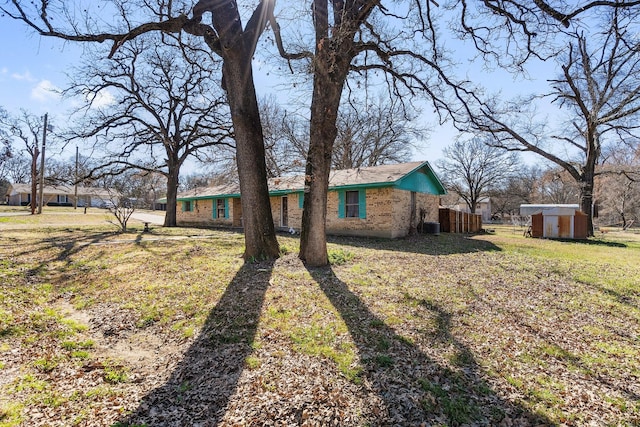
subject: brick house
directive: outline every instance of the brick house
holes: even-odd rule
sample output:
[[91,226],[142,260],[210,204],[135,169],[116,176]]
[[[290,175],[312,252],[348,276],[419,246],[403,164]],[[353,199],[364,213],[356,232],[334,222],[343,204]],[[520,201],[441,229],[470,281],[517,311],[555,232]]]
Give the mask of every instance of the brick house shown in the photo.
[[[427,222],[438,222],[439,197],[447,192],[428,162],[412,162],[400,164],[331,171],[330,176],[327,209],[326,230],[328,234],[367,236],[393,238],[405,236],[422,221]],[[238,184],[199,188],[178,194],[177,225],[197,225],[242,228],[242,209]],[[276,229],[300,231],[304,196],[304,175],[268,179],[268,183],[272,213]]]

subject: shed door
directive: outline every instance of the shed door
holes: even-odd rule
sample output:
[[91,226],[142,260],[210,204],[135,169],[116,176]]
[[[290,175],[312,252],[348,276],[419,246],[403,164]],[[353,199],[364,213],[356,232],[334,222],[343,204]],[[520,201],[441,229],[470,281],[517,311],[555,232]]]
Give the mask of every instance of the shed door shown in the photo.
[[544,220],[544,237],[549,238],[555,238],[559,237],[558,232],[558,216],[554,215],[549,215],[547,216],[543,216]]
[[566,215],[558,216],[558,238],[572,238],[571,231],[571,216]]

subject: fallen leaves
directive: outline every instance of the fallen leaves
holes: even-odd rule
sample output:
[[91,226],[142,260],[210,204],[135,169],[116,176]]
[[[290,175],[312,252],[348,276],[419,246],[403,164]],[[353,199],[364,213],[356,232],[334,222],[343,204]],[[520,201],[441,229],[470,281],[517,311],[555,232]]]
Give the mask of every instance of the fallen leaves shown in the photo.
[[[61,426],[159,425],[164,426],[271,426],[495,425],[502,426],[640,424],[639,292],[610,286],[616,274],[640,274],[637,266],[617,266],[609,259],[599,276],[585,276],[586,266],[577,281],[573,272],[582,268],[581,260],[557,261],[523,254],[526,248],[496,250],[508,236],[498,234],[478,240],[452,235],[424,236],[398,241],[336,238],[331,250],[350,257],[332,268],[306,269],[293,252],[274,262],[240,267],[220,254],[234,246],[233,253],[241,253],[241,239],[221,233],[222,246],[213,238],[195,242],[177,239],[115,244],[107,251],[99,245],[68,251],[74,245],[51,246],[39,240],[30,251],[17,252],[0,241],[0,253],[13,261],[1,265],[3,322],[0,337],[0,415],[14,425]],[[47,259],[58,259],[63,251],[69,258],[38,269]],[[156,311],[157,307],[171,307],[171,315]],[[562,247],[546,242],[561,257]],[[294,239],[283,237],[288,247],[296,247]],[[596,263],[587,250],[584,259]],[[116,268],[125,258],[127,269]],[[182,332],[193,327],[193,336]]]

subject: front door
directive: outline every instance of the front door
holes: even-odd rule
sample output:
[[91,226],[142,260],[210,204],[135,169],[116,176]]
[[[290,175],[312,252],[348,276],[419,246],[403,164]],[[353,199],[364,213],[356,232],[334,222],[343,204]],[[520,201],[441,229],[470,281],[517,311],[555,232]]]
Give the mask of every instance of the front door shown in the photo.
[[281,203],[281,226],[284,227],[288,227],[288,197],[286,196],[282,196]]

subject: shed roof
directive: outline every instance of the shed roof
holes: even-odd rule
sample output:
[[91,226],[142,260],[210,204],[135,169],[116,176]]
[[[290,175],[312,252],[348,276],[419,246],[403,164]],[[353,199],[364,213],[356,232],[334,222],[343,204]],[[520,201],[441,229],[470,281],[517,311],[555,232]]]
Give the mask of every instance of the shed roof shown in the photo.
[[541,213],[551,215],[571,215],[580,210],[579,204],[521,204],[520,207],[520,215],[527,216],[536,214]]
[[[387,187],[391,186],[407,190],[440,195],[446,194],[446,190],[428,162],[414,162],[339,170],[331,170],[329,178],[329,190],[366,188]],[[228,184],[202,188],[196,188],[179,194],[177,199],[194,199],[218,197],[240,197],[240,188],[238,184]],[[304,175],[295,175],[268,179],[268,188],[271,195],[285,194],[304,191]]]

